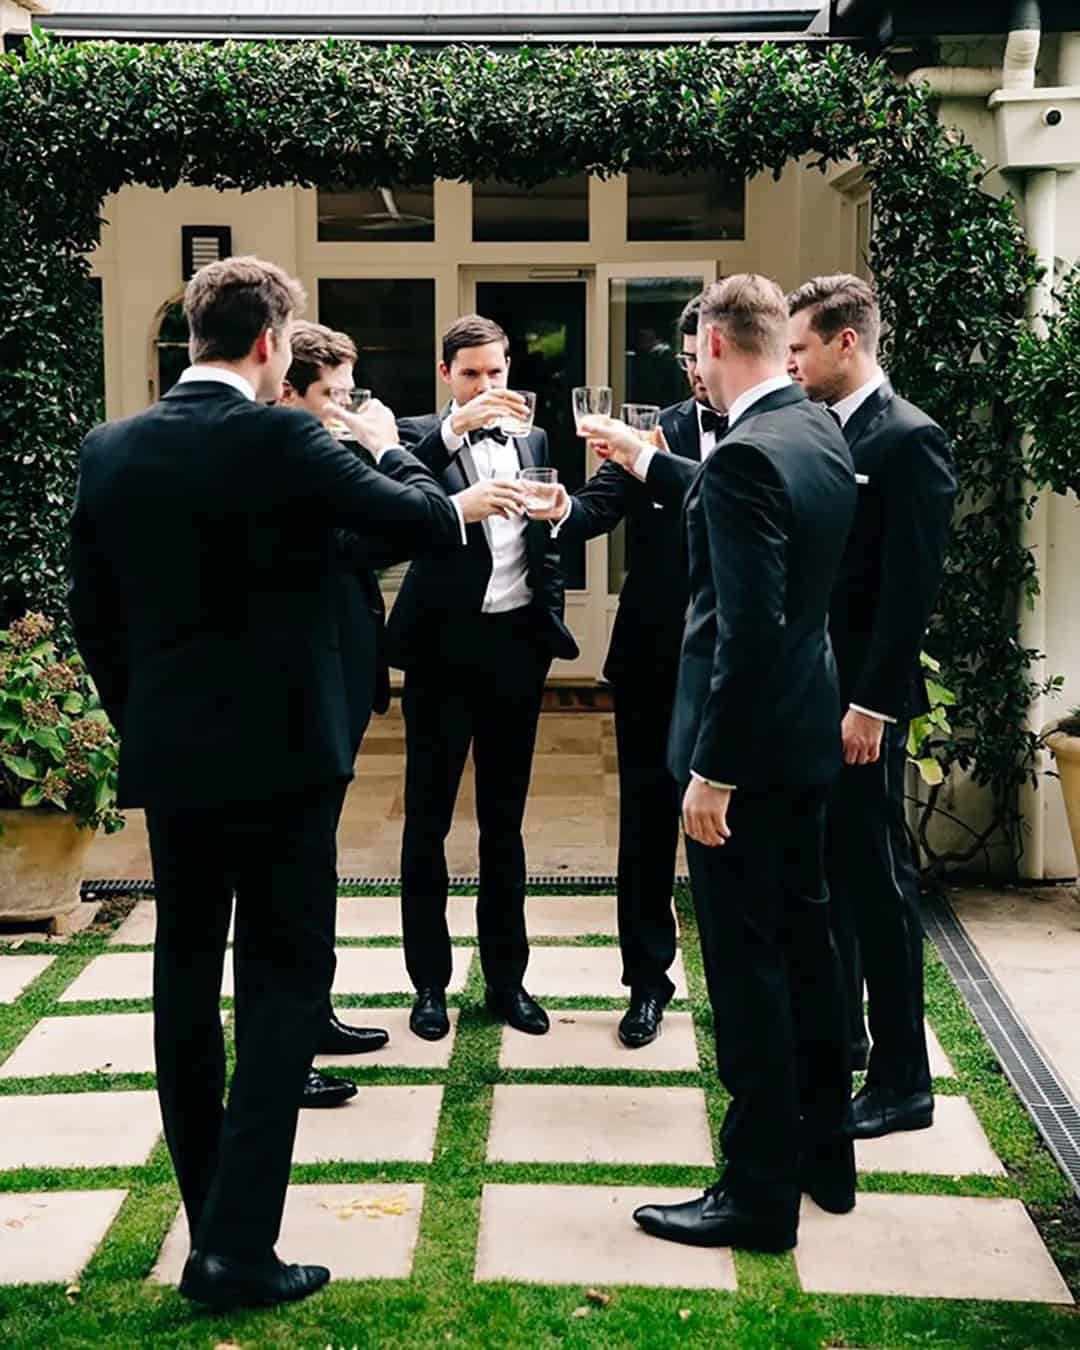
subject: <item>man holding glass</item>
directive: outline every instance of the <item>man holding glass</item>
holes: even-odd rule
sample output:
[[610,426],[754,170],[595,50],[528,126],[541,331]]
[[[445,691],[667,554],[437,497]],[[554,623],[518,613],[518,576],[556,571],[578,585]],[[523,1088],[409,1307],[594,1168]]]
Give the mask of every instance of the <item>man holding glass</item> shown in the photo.
[[[406,965],[417,992],[409,1027],[420,1037],[437,1041],[449,1032],[445,992],[451,976],[451,944],[446,918],[448,875],[445,850],[465,760],[472,746],[479,838],[478,937],[489,1010],[519,1030],[538,1035],[548,1030],[547,1014],[522,988],[529,951],[524,918],[526,870],[522,826],[543,689],[552,658],[575,659],[579,649],[563,620],[564,586],[557,548],[546,525],[527,519],[521,492],[521,512],[468,531],[468,546],[458,558],[420,559],[410,567],[387,624],[390,663],[406,672],[403,702],[407,754],[402,862],[402,912]],[[534,501],[552,478],[546,433],[532,425],[535,395],[508,390],[510,344],[501,326],[472,314],[454,322],[443,337],[439,373],[452,398],[441,413],[401,420],[399,436],[451,492],[486,479],[524,480]]]

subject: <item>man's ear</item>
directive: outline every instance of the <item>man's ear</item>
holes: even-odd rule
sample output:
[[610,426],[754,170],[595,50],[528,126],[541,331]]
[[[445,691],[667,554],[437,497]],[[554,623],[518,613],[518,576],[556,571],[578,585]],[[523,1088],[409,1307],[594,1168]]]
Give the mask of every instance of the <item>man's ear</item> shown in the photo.
[[840,350],[843,355],[852,355],[855,351],[858,345],[859,340],[857,332],[851,328],[843,328],[839,335]]
[[278,400],[279,404],[292,404],[299,401],[300,395],[287,379],[282,382],[282,393]]
[[449,385],[451,381],[451,375],[450,370],[445,361],[440,360],[438,364],[438,371],[440,378],[444,383]]
[[259,364],[266,364],[273,354],[275,346],[272,329],[268,327],[258,335],[253,347],[253,354]]

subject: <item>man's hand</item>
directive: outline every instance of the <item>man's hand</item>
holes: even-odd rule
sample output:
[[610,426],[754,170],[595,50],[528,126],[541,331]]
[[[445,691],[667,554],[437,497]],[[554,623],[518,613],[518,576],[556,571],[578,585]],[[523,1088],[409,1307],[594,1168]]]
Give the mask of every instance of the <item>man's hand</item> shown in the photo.
[[880,749],[884,726],[883,721],[849,708],[842,721],[843,756],[845,764],[861,766],[876,763],[880,757]]
[[395,416],[390,408],[377,399],[371,398],[360,411],[355,413],[332,401],[328,402],[325,414],[343,422],[356,440],[377,457],[385,450],[400,443]]
[[555,487],[556,491],[551,505],[540,509],[530,509],[526,512],[531,520],[555,523],[561,520],[566,511],[569,504],[569,495],[563,483],[556,483]]
[[612,460],[628,472],[632,472],[639,455],[652,442],[619,420],[601,415],[591,415],[582,419],[578,427],[578,434],[588,439],[589,446],[601,459]]
[[484,480],[455,495],[454,500],[459,503],[466,524],[476,523],[494,515],[510,518],[524,513],[525,491],[516,481]]
[[682,808],[684,828],[688,837],[703,845],[711,847],[724,845],[732,835],[726,819],[731,796],[731,790],[715,788],[697,778],[692,778],[683,799]]
[[529,409],[524,399],[517,393],[503,387],[486,391],[476,396],[450,417],[450,428],[456,436],[465,436],[470,432],[494,425],[498,419],[509,416],[524,420],[529,419]]

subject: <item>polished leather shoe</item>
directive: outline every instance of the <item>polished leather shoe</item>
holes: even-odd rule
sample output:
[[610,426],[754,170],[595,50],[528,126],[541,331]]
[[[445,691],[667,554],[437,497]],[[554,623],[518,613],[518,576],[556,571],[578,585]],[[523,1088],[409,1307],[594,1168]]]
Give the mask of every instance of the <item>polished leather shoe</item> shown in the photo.
[[414,1034],[426,1040],[434,1041],[444,1038],[449,1032],[450,1028],[444,989],[425,988],[418,991],[410,1014],[409,1025]]
[[856,1169],[853,1140],[843,1139],[832,1142],[804,1158],[800,1172],[800,1187],[821,1209],[833,1214],[847,1214],[856,1206]]
[[389,1034],[385,1029],[354,1026],[341,1021],[335,1014],[331,1014],[327,1025],[324,1029],[318,1048],[318,1053],[350,1055],[364,1054],[379,1050],[389,1043]]
[[269,1305],[300,1300],[315,1292],[330,1280],[330,1271],[324,1266],[282,1263],[272,1252],[264,1261],[249,1263],[193,1249],[185,1265],[179,1288],[180,1294],[189,1299],[218,1309],[244,1305]]
[[356,1095],[358,1090],[356,1084],[350,1081],[324,1074],[312,1069],[308,1074],[303,1087],[300,1104],[302,1108],[327,1108],[339,1106]]
[[933,1125],[934,1103],[931,1092],[901,1094],[888,1087],[867,1085],[852,1100],[849,1118],[848,1135],[853,1139],[873,1139],[896,1132],[926,1129]]
[[533,1035],[546,1034],[550,1025],[546,1012],[521,986],[507,990],[486,989],[486,1005],[489,1012],[516,1030]]
[[796,1245],[797,1216],[786,1220],[777,1216],[754,1213],[743,1206],[720,1186],[713,1186],[700,1198],[677,1204],[641,1206],[633,1212],[633,1218],[646,1233],[667,1240],[702,1247],[734,1247],[767,1252],[787,1251]]
[[629,1008],[620,1021],[618,1028],[618,1036],[623,1045],[631,1049],[641,1048],[655,1041],[658,1035],[663,1017],[663,1004],[655,995],[632,993]]

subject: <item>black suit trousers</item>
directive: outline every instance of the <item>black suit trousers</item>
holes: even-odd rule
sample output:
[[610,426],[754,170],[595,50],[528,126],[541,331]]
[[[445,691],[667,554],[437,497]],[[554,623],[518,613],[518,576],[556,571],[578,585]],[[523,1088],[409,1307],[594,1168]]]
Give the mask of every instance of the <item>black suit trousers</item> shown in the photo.
[[446,660],[410,666],[406,673],[402,703],[406,733],[405,819],[401,862],[403,931],[406,966],[415,988],[446,988],[451,974],[451,945],[447,922],[448,872],[445,849],[465,763],[471,745],[475,772],[476,814],[479,833],[479,877],[477,915],[480,959],[488,986],[504,990],[520,986],[528,960],[525,911],[526,863],[522,829],[543,689],[551,658],[540,637],[535,612],[521,608],[504,614],[473,614],[454,619],[458,639]]
[[758,791],[735,790],[728,816],[733,835],[724,847],[706,847],[687,839],[687,852],[708,990],[713,1012],[719,1077],[732,1097],[721,1131],[726,1187],[749,1206],[795,1218],[799,1202],[799,1170],[802,1162],[830,1155],[839,1145],[851,1090],[843,984],[838,956],[830,931],[822,872],[825,790],[818,789]]
[[641,653],[640,671],[625,675],[614,685],[615,723],[619,774],[618,925],[623,964],[622,982],[633,990],[652,993],[666,1004],[675,990],[667,973],[676,953],[676,926],[672,902],[680,812],[680,793],[667,765],[668,738],[677,677],[677,647],[672,662],[657,661],[655,653]]
[[847,980],[851,1045],[866,1044],[862,994],[865,979],[872,1044],[866,1082],[905,1093],[929,1090],[931,1083],[924,1022],[923,939],[917,874],[904,824],[904,781],[906,765],[907,724],[885,725],[879,761],[873,765],[845,766],[831,796],[828,815],[826,866],[833,903],[832,923]]
[[[158,1092],[165,1132],[195,1246],[241,1260],[265,1256],[277,1239],[290,1167],[302,1086],[325,1018],[335,966],[336,828],[346,784],[340,780],[322,788],[232,808],[146,809],[158,914],[154,961],[155,1052]],[[219,999],[233,895],[236,900],[234,944],[236,1067],[224,1106],[225,1054]]]

